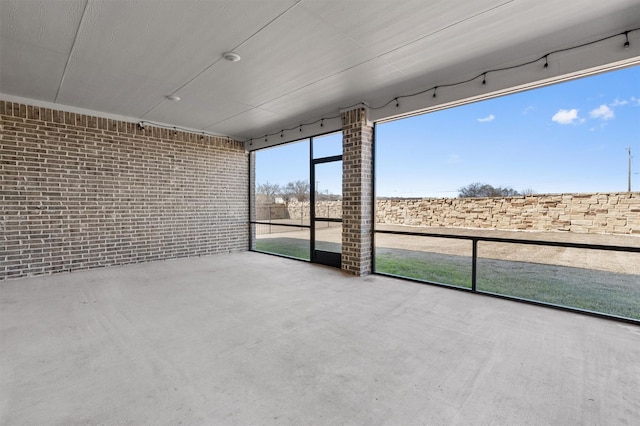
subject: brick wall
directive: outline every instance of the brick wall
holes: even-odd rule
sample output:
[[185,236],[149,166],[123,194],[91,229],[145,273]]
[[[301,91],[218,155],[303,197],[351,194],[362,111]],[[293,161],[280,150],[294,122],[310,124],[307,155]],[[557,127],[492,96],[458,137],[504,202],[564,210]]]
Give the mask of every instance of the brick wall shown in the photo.
[[547,231],[568,231],[578,233],[640,234],[640,192],[622,193],[559,194],[539,194],[527,196],[486,198],[436,198],[414,199],[379,199],[376,204],[376,222],[383,224],[397,224],[415,226],[440,227],[487,228],[493,229]]
[[1,128],[0,163],[0,279],[37,274],[242,250],[248,248],[248,177],[247,156],[241,143],[221,138],[150,127],[139,129],[138,124],[0,101]]
[[357,108],[342,113],[343,149],[343,192],[342,213],[343,223],[342,246],[342,270],[355,275],[365,275],[371,272],[372,254],[373,206],[372,200],[373,140],[373,127],[368,121],[366,108]]
[[[249,152],[249,194],[256,194],[256,158],[255,151]],[[255,225],[250,225],[249,232],[249,250],[256,250],[255,244],[256,240],[256,229]],[[253,195],[249,196],[250,198],[250,204],[251,202],[249,213],[251,222],[257,220],[255,211],[256,207],[255,197]]]

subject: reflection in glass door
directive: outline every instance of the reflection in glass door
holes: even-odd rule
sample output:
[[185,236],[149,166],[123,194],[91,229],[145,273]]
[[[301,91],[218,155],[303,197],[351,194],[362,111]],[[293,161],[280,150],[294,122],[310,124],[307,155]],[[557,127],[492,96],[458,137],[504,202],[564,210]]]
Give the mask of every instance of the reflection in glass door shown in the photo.
[[333,266],[340,267],[341,263],[342,239],[342,155],[327,157],[312,160],[312,184],[314,185],[312,193],[311,225],[312,241],[312,261]]

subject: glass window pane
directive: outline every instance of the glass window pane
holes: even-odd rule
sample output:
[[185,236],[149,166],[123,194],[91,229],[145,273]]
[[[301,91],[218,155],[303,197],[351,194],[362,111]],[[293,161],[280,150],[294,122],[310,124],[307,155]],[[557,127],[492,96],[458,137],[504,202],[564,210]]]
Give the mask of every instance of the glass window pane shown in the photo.
[[305,260],[310,260],[310,232],[309,228],[279,226],[275,224],[252,224],[255,237],[255,250],[264,252],[277,254]]
[[[376,125],[375,226],[377,230],[397,230],[470,236],[613,245],[625,247],[636,246],[640,230],[640,186],[634,177],[640,166],[634,153],[640,152],[637,136],[640,132],[640,94],[636,83],[640,78],[640,65],[608,72]],[[485,253],[478,264],[478,286],[481,290],[618,315],[629,315],[630,310],[611,301],[614,293],[633,299],[628,306],[638,311],[640,296],[630,282],[640,285],[636,271],[597,269],[595,263],[617,259],[618,253],[580,249],[565,249],[517,244],[481,243]],[[584,264],[554,263],[566,256],[583,258]],[[416,278],[411,262],[396,274]],[[573,276],[590,283],[587,288],[564,278]],[[637,253],[626,261],[640,264]],[[377,243],[379,257],[388,248]],[[616,288],[607,286],[607,282],[621,284]],[[553,276],[559,277],[555,282],[546,279]],[[384,259],[376,268],[385,268]],[[376,233],[376,240],[387,238]]]
[[309,197],[310,193],[309,180],[309,139],[271,148],[260,150],[255,153],[255,174],[254,211],[253,220],[262,221],[301,224],[309,225]]
[[443,238],[384,234],[377,233],[375,237],[375,271],[430,282],[450,285],[471,288],[472,256],[472,242],[468,240],[447,239]]
[[252,205],[252,220],[264,223],[252,224],[255,250],[278,254],[306,260],[310,260],[310,211],[309,158],[310,140],[306,139],[298,142],[261,150],[255,152],[255,188]]
[[342,132],[338,132],[321,136],[313,137],[313,159],[342,155]]
[[315,189],[316,193],[315,197],[316,201],[315,212],[316,218],[342,218],[342,161],[331,161],[333,162],[315,164]]
[[315,249],[318,250],[341,253],[342,243],[342,223],[338,222],[316,221],[315,224]]
[[629,318],[640,319],[640,254],[636,253],[560,247],[551,247],[508,243],[478,242],[478,269],[477,286],[478,290],[559,305],[600,312]]

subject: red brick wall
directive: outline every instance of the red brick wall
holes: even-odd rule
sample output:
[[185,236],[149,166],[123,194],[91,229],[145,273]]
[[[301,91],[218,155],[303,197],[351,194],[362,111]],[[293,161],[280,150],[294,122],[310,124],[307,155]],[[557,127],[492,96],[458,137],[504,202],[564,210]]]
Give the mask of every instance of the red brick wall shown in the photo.
[[55,272],[248,249],[248,157],[241,143],[221,138],[151,127],[139,129],[138,124],[0,101],[0,279]]

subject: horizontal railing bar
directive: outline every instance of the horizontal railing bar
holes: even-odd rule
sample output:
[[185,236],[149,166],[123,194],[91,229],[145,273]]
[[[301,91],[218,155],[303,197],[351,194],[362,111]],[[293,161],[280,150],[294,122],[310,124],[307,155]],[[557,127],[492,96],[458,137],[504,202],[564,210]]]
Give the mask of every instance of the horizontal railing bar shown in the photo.
[[329,218],[319,217],[315,217],[315,221],[318,222],[331,222],[340,223],[343,221],[342,218]]
[[549,246],[600,250],[634,252],[640,253],[640,247],[622,246],[595,244],[551,241],[516,239],[496,237],[473,236],[461,235],[415,232],[401,231],[375,230],[375,233],[397,235],[431,237],[477,241],[504,243],[510,243],[530,245]]
[[309,260],[307,259],[290,256],[283,254],[276,253],[254,249],[250,249],[249,251],[262,254],[265,254],[278,257],[294,260],[298,261],[307,262],[308,264]]
[[474,293],[491,297],[508,300],[525,303],[538,306],[552,308],[574,313],[577,313],[594,317],[610,320],[620,321],[636,325],[640,325],[640,320],[634,318],[626,317],[608,313],[595,311],[564,305],[560,305],[547,302],[513,296],[505,295],[498,293],[479,290]]
[[404,276],[386,272],[378,271],[374,271],[375,274],[389,277],[394,278],[401,279],[418,283],[442,287],[450,289],[465,291],[471,293],[477,293],[472,290],[472,288],[451,284],[444,283],[435,281],[429,281],[411,277]]
[[251,221],[250,224],[258,224],[262,225],[281,226],[288,227],[303,228],[310,228],[310,225],[296,224],[281,223],[273,222],[252,221]]
[[331,162],[342,161],[342,155],[336,155],[334,156],[333,156],[318,158],[312,160],[313,164],[319,164]]

